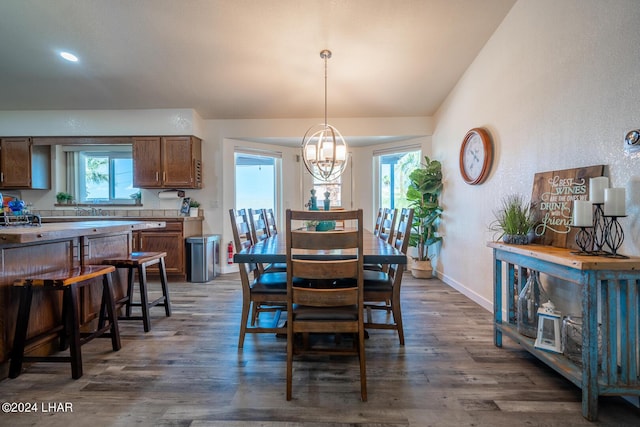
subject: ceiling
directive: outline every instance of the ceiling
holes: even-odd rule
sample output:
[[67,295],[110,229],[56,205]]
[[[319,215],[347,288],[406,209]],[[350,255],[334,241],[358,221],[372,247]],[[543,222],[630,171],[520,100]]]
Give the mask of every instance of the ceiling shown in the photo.
[[[320,56],[321,49],[330,49],[334,55],[328,61],[328,118],[432,116],[511,8],[515,0],[112,0],[1,0],[0,9],[0,110],[194,108],[203,119],[261,119],[322,117],[324,113],[324,62]],[[80,57],[77,63],[67,63],[57,55],[64,49]]]

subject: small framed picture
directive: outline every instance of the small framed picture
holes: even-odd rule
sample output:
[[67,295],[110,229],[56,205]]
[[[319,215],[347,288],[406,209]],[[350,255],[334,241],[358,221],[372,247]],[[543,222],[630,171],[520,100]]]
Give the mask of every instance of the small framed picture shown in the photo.
[[180,212],[180,214],[187,215],[189,215],[190,207],[190,197],[185,197],[182,202]]

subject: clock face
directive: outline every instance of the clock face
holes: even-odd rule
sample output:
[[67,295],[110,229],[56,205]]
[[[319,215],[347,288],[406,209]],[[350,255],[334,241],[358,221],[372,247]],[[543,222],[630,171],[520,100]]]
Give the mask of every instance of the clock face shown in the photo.
[[466,174],[470,179],[475,180],[480,176],[486,155],[481,138],[476,132],[469,139],[465,145],[464,160],[464,170]]
[[469,184],[481,184],[486,178],[489,171],[492,159],[492,148],[489,136],[486,130],[479,128],[474,128],[467,133],[463,141],[460,152],[460,171],[464,181]]

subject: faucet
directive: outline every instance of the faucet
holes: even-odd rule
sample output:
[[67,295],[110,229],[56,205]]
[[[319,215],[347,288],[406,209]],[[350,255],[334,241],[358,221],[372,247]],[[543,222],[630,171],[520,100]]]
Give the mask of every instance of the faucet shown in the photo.
[[84,208],[77,206],[75,208],[77,216],[109,216],[109,215],[108,211],[103,211],[102,208],[90,207],[92,208]]
[[91,210],[76,206],[75,208],[77,216],[83,216],[91,214]]

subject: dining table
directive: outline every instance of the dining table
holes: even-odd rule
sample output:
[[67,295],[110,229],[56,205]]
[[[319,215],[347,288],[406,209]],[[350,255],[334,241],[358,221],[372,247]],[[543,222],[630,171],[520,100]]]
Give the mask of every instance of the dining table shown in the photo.
[[[286,263],[286,235],[280,233],[269,237],[233,255],[233,261],[236,263]],[[368,230],[363,230],[363,262],[366,264],[407,264],[407,256],[386,241],[378,237]],[[354,256],[351,251],[336,250],[315,252],[310,257],[316,258],[320,257],[328,260],[343,259],[347,259]],[[294,255],[301,258],[305,257],[305,253],[299,253]]]

